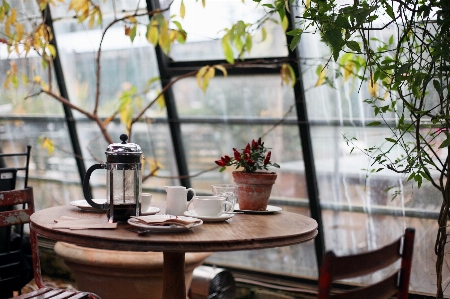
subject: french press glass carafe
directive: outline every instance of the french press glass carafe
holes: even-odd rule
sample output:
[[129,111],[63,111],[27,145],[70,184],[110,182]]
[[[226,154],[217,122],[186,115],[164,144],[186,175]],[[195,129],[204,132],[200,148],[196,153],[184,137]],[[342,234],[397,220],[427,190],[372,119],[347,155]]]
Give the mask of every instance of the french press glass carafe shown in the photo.
[[[122,143],[114,143],[109,145],[105,153],[107,158],[106,164],[93,164],[87,171],[83,183],[83,190],[85,198],[90,205],[95,208],[107,211],[107,215],[109,222],[126,221],[132,216],[140,216],[140,206],[139,204],[142,191],[141,161],[142,157],[142,151],[139,145],[132,143],[127,143],[128,136],[125,133],[120,136]],[[107,169],[106,187],[107,191],[107,198],[106,203],[102,204],[95,203],[92,199],[89,186],[90,176],[95,169]]]

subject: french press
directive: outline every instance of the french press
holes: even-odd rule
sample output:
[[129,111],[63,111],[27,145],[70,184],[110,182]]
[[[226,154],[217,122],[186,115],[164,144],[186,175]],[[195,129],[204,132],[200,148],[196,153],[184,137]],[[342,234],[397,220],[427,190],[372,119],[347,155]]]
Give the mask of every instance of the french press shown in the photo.
[[[106,210],[109,222],[126,221],[132,216],[140,216],[140,206],[139,204],[142,191],[141,161],[142,155],[142,151],[139,145],[132,143],[127,143],[128,137],[125,133],[119,136],[122,143],[114,143],[109,145],[105,152],[107,159],[105,164],[93,164],[87,171],[83,183],[83,190],[85,198],[92,207],[97,209]],[[89,182],[92,172],[98,169],[107,169],[107,201],[103,204],[95,203],[92,199],[89,187]]]

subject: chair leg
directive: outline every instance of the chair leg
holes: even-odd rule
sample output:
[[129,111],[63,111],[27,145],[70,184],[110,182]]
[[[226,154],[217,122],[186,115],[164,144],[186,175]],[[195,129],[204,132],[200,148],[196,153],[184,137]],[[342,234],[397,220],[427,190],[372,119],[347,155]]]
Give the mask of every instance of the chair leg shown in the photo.
[[39,288],[43,288],[45,286],[44,285],[41,273],[40,259],[39,252],[37,235],[30,226],[30,241],[32,252],[33,269],[35,282]]

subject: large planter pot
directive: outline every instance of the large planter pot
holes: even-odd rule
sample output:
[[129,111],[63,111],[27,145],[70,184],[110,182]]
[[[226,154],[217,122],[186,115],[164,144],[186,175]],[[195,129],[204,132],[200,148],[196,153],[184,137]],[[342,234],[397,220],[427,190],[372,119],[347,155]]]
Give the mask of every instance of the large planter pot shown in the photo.
[[[163,253],[159,252],[138,252],[107,250],[94,249],[61,242],[57,242],[54,249],[72,271],[76,281],[77,287],[80,290],[92,292],[98,294],[101,298],[110,299],[130,299],[153,298],[158,299],[162,298],[163,262]],[[188,292],[191,282],[194,269],[201,264],[212,253],[185,253],[185,277],[186,289]]]
[[237,193],[239,209],[246,210],[265,211],[267,207],[273,185],[277,179],[277,174],[273,172],[258,172],[250,173],[239,171],[234,171],[232,173],[234,181],[238,188]]

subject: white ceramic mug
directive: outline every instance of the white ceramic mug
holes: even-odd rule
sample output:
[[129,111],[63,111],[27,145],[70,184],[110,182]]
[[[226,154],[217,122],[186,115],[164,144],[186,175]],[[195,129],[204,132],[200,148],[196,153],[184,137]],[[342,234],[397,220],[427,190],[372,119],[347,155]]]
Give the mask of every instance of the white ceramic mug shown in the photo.
[[151,205],[152,194],[148,193],[142,193],[141,195],[141,199],[140,203],[141,207],[141,213],[144,212],[148,211]]
[[213,196],[196,196],[189,202],[188,207],[192,204],[194,205],[194,209],[195,213],[199,216],[214,217],[219,217],[223,214],[233,211],[234,206],[229,202],[227,202],[225,197]]

